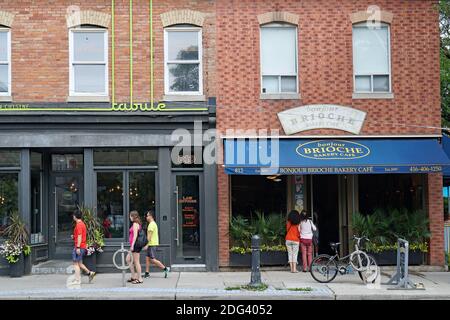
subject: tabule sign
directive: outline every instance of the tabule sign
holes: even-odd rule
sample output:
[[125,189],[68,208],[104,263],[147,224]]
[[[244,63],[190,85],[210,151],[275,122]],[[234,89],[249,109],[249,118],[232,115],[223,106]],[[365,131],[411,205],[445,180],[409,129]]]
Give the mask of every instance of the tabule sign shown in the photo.
[[311,159],[334,160],[346,160],[357,159],[365,157],[370,154],[370,149],[366,146],[362,144],[349,141],[339,140],[320,140],[306,143],[299,145],[296,149],[296,153],[302,157]]
[[366,112],[348,107],[336,105],[309,105],[291,109],[278,113],[278,117],[286,134],[288,135],[307,130],[314,129],[321,129],[326,128],[337,129],[353,133],[354,134],[359,134],[366,117]]

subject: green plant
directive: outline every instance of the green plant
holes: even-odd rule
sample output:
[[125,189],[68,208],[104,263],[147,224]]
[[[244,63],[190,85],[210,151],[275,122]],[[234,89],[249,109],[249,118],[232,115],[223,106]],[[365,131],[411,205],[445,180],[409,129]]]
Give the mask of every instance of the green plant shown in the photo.
[[89,208],[85,206],[81,205],[79,209],[82,213],[82,219],[86,226],[86,235],[87,255],[92,255],[95,251],[99,252],[103,252],[104,242],[103,226],[100,221],[95,214],[93,209]]
[[357,212],[353,213],[352,224],[354,234],[360,236],[364,236],[370,239],[370,242],[366,243],[366,249],[372,252],[379,252],[389,250],[396,249],[398,238],[403,238],[409,241],[411,250],[419,250],[426,253],[428,249],[427,241],[432,233],[429,232],[428,219],[424,212],[419,210],[411,212],[404,208],[398,209],[390,209],[384,210],[378,209],[368,216]]
[[12,264],[18,262],[21,254],[24,253],[27,257],[31,252],[31,248],[28,244],[29,238],[29,234],[28,229],[25,223],[21,218],[17,211],[13,211],[9,217],[9,222],[6,228],[4,229],[3,234],[7,239],[1,247],[0,245],[0,255],[4,256],[8,262],[8,263]]
[[225,290],[230,291],[242,290],[255,291],[263,291],[267,290],[268,286],[267,284],[261,283],[261,284],[256,286],[248,285],[243,285],[231,287],[226,287]]
[[232,217],[230,222],[229,233],[231,240],[233,246],[250,247],[251,243],[251,238],[254,232],[252,227],[249,222],[249,220],[239,215],[240,216]]

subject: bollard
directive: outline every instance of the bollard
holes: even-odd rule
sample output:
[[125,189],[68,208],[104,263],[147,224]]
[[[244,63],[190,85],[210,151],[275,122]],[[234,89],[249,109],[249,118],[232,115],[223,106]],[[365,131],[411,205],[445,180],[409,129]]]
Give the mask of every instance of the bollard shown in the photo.
[[251,281],[249,285],[252,286],[257,286],[261,285],[260,261],[260,238],[257,234],[252,237],[252,242],[251,246],[252,252],[252,260]]

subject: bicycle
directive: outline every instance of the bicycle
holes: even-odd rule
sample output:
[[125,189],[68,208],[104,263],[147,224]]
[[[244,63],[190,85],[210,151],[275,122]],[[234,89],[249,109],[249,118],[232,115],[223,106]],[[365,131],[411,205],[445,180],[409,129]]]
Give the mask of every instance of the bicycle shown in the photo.
[[358,272],[359,276],[363,282],[374,282],[378,272],[377,264],[374,257],[359,249],[361,240],[365,239],[365,240],[370,241],[368,238],[364,237],[359,238],[354,235],[353,240],[355,240],[355,251],[344,257],[340,258],[339,255],[338,250],[340,243],[330,243],[331,248],[334,250],[335,254],[332,256],[326,254],[322,254],[314,258],[310,267],[310,273],[315,280],[321,283],[328,283],[335,279],[338,272],[342,275],[350,273],[348,270],[350,266]]

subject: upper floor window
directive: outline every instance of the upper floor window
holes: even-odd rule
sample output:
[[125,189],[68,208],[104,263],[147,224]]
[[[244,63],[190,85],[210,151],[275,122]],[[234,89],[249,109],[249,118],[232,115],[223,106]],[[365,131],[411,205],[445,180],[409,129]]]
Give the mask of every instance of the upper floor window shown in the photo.
[[391,78],[390,55],[390,34],[389,25],[383,23],[376,27],[369,26],[365,23],[353,25],[353,58],[354,80],[354,91],[358,93],[391,92]]
[[108,96],[108,39],[107,30],[100,28],[90,28],[83,28],[71,29],[69,34],[70,58],[70,96],[88,96],[90,95],[103,96]]
[[262,85],[262,93],[298,93],[297,68],[297,28],[293,25],[272,23],[261,27],[261,63]]
[[200,95],[203,93],[202,76],[202,29],[197,27],[187,26],[173,27],[165,28],[164,35],[165,50],[164,54],[165,66],[165,94],[194,95]]
[[11,96],[11,34],[9,28],[0,28],[0,95]]

